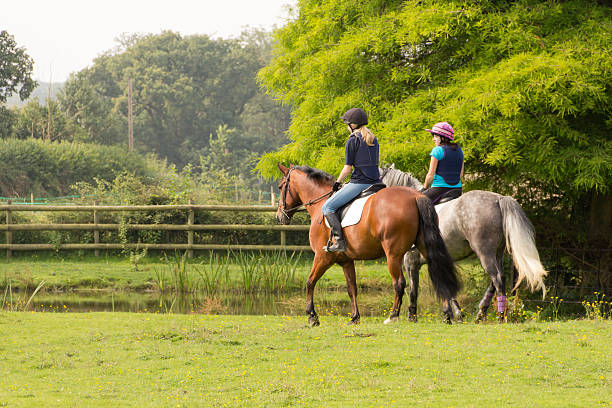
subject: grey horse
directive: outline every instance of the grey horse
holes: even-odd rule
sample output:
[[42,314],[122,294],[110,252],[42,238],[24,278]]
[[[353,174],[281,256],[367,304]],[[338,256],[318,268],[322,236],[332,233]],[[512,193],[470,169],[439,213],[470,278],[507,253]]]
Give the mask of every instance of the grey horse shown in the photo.
[[[505,249],[512,257],[516,277],[515,290],[524,279],[532,292],[541,288],[544,298],[546,289],[543,280],[547,272],[542,265],[535,243],[533,226],[518,203],[514,198],[487,191],[474,190],[466,193],[454,200],[436,206],[438,213],[440,230],[446,247],[455,261],[464,259],[474,252],[479,259],[483,268],[490,276],[491,282],[478,306],[477,322],[484,320],[495,292],[497,292],[497,309],[499,321],[505,321],[507,307],[506,290],[503,272],[503,260]],[[414,249],[404,255],[403,264],[409,279],[410,298],[409,319],[416,321],[419,274],[419,270],[424,261],[418,251]],[[392,167],[380,169],[382,180],[387,186],[400,185],[420,189],[424,186],[409,173],[405,173]],[[462,313],[456,299],[451,299],[454,317],[461,320]]]

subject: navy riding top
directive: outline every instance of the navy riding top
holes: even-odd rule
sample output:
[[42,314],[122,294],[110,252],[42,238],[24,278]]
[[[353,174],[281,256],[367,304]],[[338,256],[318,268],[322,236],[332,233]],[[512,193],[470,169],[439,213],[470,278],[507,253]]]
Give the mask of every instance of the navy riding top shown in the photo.
[[372,146],[367,145],[360,132],[356,132],[351,134],[345,145],[345,164],[353,166],[353,171],[350,179],[350,183],[361,184],[371,184],[380,183],[379,164],[379,144],[375,137]]

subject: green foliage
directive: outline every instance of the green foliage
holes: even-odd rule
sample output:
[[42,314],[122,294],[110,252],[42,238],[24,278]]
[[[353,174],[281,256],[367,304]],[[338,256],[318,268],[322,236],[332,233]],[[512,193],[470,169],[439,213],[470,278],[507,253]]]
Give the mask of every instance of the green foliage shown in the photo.
[[229,255],[214,254],[211,250],[208,256],[208,262],[201,265],[197,270],[197,271],[200,276],[202,290],[208,295],[215,295],[223,290],[228,290],[229,276]]
[[18,116],[16,112],[11,109],[9,109],[4,106],[0,105],[0,138],[5,138],[9,137],[13,135],[13,129],[17,121]]
[[608,319],[612,318],[612,301],[607,301],[605,293],[598,292],[594,292],[593,296],[589,299],[582,302],[584,308],[586,313],[586,318],[594,320],[597,319]]
[[13,37],[5,30],[0,30],[0,104],[4,104],[13,93],[17,92],[21,100],[26,99],[36,86],[36,82],[31,77],[34,61],[29,55],[27,55],[24,48],[19,48]]
[[[610,8],[587,0],[563,1],[523,0],[515,2],[473,1],[417,1],[339,0],[307,1],[299,1],[297,18],[276,32],[277,43],[273,61],[258,74],[268,90],[295,107],[289,132],[292,142],[276,152],[264,155],[257,167],[263,176],[278,178],[276,162],[308,164],[337,174],[342,164],[342,149],[346,136],[345,127],[337,118],[347,109],[356,106],[364,108],[371,116],[370,126],[381,143],[381,160],[422,177],[426,171],[432,146],[430,135],[422,130],[438,121],[447,120],[455,127],[457,138],[466,154],[466,184],[468,189],[481,188],[517,195],[523,204],[535,196],[531,208],[544,207],[546,211],[573,212],[577,203],[594,193],[609,194],[612,186],[612,101],[609,39],[612,31]],[[579,214],[571,214],[572,222],[578,223]]]
[[37,99],[31,100],[20,109],[16,110],[17,118],[14,128],[14,136],[19,139],[33,138],[44,139],[54,141],[84,141],[87,139],[85,131],[79,126],[61,110],[57,101],[53,100],[47,100],[46,105],[41,105]]
[[149,167],[150,160],[138,154],[130,153],[118,147],[106,147],[88,144],[61,142],[49,143],[41,140],[31,139],[24,140],[10,139],[2,139],[0,143],[0,193],[4,196],[27,196],[31,193],[40,196],[58,196],[67,194],[70,190],[71,185],[79,181],[86,182],[92,182],[96,179],[105,180],[114,180],[116,176],[124,172],[145,178],[154,176],[152,171]]
[[[271,103],[271,99],[259,90],[255,77],[257,71],[267,63],[270,45],[269,35],[263,31],[247,31],[238,39],[213,39],[205,35],[182,36],[168,31],[158,34],[125,36],[119,39],[119,46],[96,59],[91,67],[74,74],[68,81],[60,97],[60,102],[67,115],[87,131],[88,140],[104,144],[115,144],[125,140],[128,105],[127,91],[129,79],[133,84],[134,133],[135,145],[140,151],[154,152],[181,167],[187,163],[197,164],[200,155],[207,156],[210,138],[220,126],[241,130],[233,136],[235,146],[256,151],[276,148],[283,142],[288,115],[287,110]],[[272,144],[258,142],[262,136],[268,137]]]

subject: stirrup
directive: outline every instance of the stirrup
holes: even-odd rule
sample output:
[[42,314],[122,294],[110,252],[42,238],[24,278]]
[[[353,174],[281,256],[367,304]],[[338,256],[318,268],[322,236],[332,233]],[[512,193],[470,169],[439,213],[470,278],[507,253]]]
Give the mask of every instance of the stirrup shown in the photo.
[[335,243],[331,245],[330,246],[332,240],[328,241],[327,245],[323,247],[324,251],[327,252],[345,252],[346,250],[346,244],[344,240],[345,239],[337,239]]

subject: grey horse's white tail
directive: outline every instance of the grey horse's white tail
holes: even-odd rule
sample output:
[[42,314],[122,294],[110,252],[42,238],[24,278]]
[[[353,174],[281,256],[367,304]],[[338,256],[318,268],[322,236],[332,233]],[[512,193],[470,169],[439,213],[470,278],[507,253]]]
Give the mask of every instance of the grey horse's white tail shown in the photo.
[[518,278],[514,288],[515,290],[524,279],[526,281],[531,291],[541,289],[543,293],[543,299],[546,294],[546,288],[543,280],[547,273],[542,264],[535,243],[533,226],[516,200],[509,196],[503,196],[499,201],[503,219],[503,226],[506,242],[507,251],[511,254],[514,264],[518,272]]

